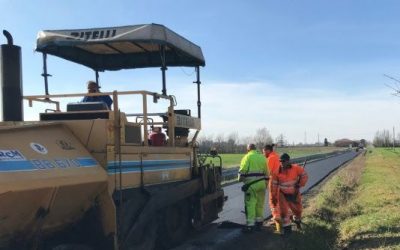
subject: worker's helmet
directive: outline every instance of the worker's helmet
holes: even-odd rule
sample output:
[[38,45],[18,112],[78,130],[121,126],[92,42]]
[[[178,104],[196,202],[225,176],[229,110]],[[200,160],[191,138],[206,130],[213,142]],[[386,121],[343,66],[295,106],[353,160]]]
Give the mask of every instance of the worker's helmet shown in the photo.
[[286,153],[285,153],[281,155],[280,160],[281,162],[285,162],[290,161],[290,156]]

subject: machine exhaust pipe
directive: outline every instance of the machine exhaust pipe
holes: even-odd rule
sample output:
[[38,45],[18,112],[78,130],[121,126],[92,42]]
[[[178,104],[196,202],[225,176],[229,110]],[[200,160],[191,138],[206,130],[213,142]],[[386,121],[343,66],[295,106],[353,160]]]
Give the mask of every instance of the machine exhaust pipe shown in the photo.
[[3,30],[3,33],[7,40],[7,44],[9,45],[13,45],[13,39],[11,35],[7,30]]
[[7,44],[2,44],[0,48],[0,84],[1,88],[0,97],[0,102],[1,106],[0,111],[0,120],[5,121],[23,121],[23,114],[22,91],[22,74],[21,51],[21,47],[13,45],[13,39],[11,35],[8,31],[4,30],[3,29],[3,33],[7,40]]

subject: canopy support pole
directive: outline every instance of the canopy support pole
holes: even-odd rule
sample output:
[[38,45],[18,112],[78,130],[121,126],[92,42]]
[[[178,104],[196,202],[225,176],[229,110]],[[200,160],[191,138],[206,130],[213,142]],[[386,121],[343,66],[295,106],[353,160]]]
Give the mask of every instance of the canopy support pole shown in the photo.
[[161,69],[162,73],[162,93],[163,95],[167,95],[166,84],[166,71],[167,69],[166,64],[165,51],[165,47],[163,44],[161,47],[161,59],[162,65]]
[[42,53],[43,57],[43,73],[40,75],[44,77],[45,91],[45,95],[49,95],[48,86],[48,77],[52,75],[48,74],[47,69],[47,55],[46,53]]
[[193,82],[197,84],[197,95],[198,101],[197,99],[198,114],[198,118],[201,118],[201,109],[200,86],[201,83],[200,78],[200,70],[199,66],[197,66],[195,67],[196,73],[196,80],[197,81]]
[[97,86],[99,86],[99,75],[98,70],[95,70],[95,77]]

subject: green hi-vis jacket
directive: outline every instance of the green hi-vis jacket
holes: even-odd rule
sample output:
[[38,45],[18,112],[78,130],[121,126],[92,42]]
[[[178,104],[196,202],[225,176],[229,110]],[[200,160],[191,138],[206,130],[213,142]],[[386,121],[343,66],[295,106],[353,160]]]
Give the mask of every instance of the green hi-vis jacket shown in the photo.
[[251,150],[242,158],[239,171],[239,181],[243,181],[245,184],[258,179],[263,178],[268,176],[266,161],[265,156],[255,150]]

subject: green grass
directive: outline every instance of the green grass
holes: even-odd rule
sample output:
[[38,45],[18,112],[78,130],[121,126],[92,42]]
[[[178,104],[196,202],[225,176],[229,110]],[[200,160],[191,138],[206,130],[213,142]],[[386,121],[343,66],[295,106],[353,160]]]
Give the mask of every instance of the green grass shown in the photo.
[[244,155],[245,154],[220,154],[220,155],[222,158],[222,165],[224,168],[228,168],[234,166],[239,166],[241,160]]
[[[330,147],[287,147],[283,148],[278,148],[277,151],[280,154],[284,153],[288,153],[292,158],[295,158],[310,155],[321,153],[326,153],[334,151],[335,150],[342,149],[344,148]],[[222,167],[227,168],[235,166],[239,166],[240,162],[242,158],[245,154],[241,154],[220,154],[222,158]]]
[[308,202],[309,206],[304,211],[305,230],[298,232],[290,239],[289,244],[297,249],[400,249],[400,150],[395,151],[384,149],[374,149],[372,153],[367,153],[367,158],[359,157],[350,165],[342,170],[324,185],[318,195]]
[[369,247],[389,249],[400,249],[400,149],[394,151],[390,149],[377,149],[367,158],[366,167],[361,179],[357,194],[351,204],[358,204],[361,208],[361,212],[356,216],[349,217],[341,222],[339,228],[341,241],[349,243],[351,246],[360,247],[367,246]]

